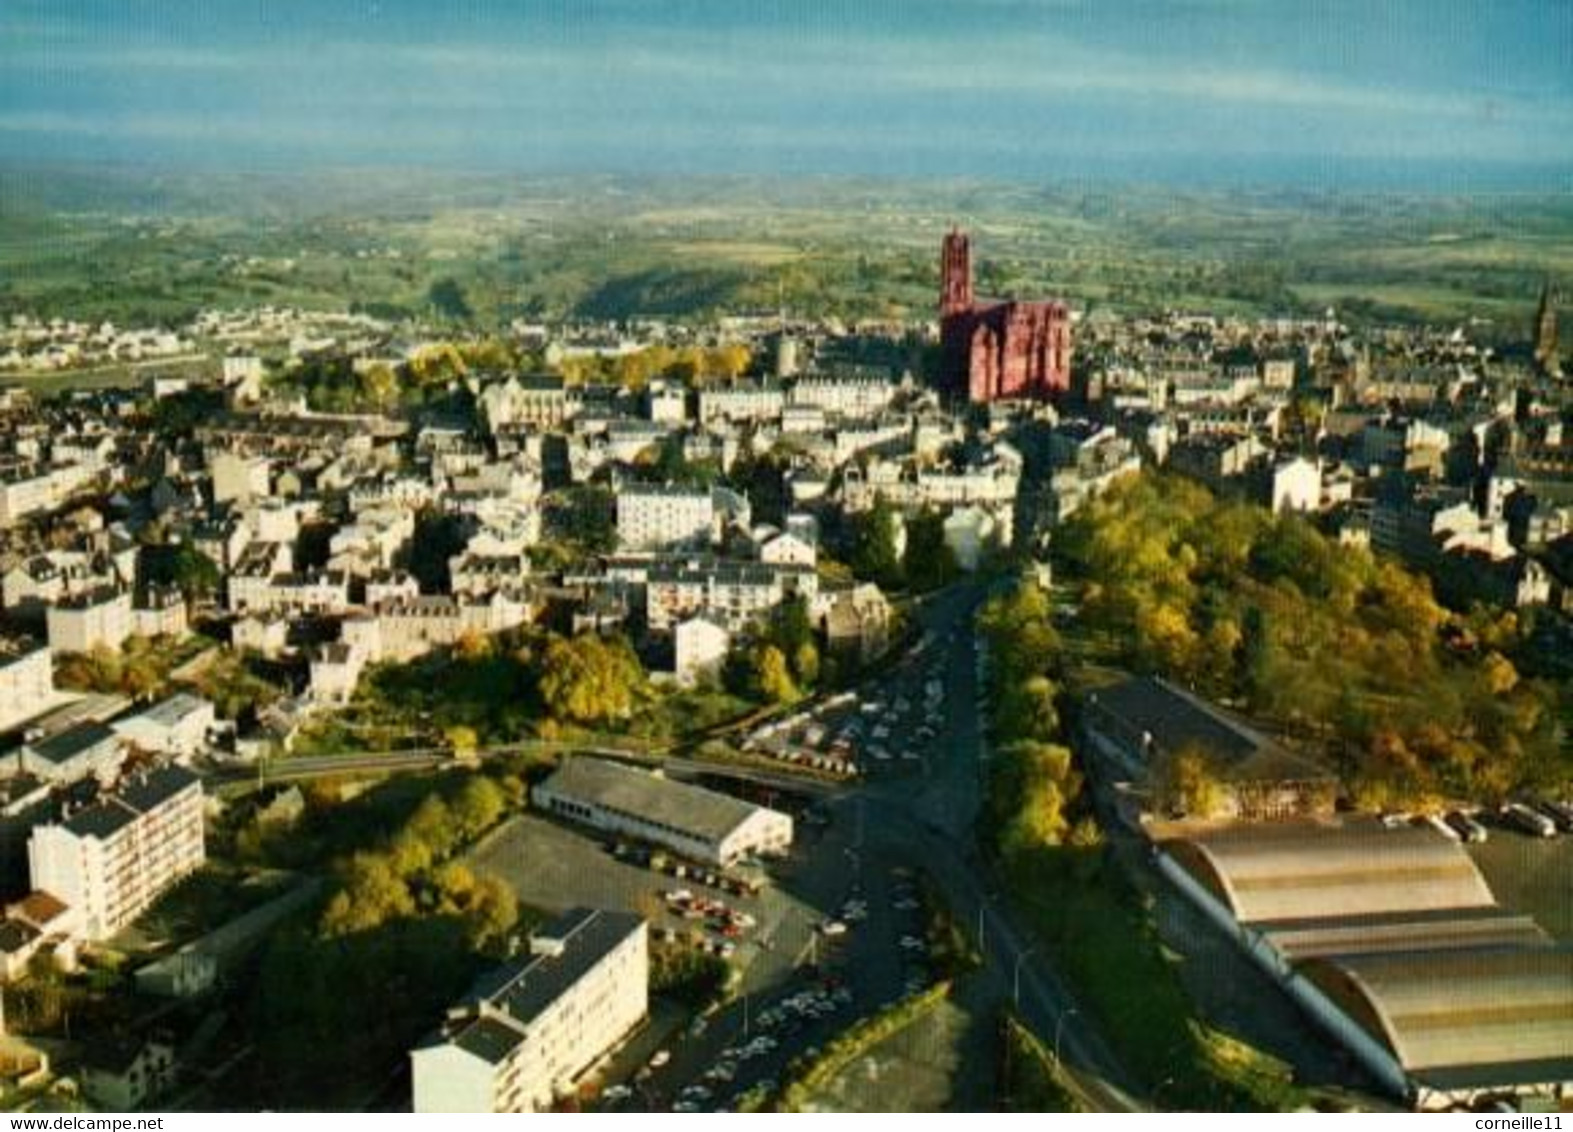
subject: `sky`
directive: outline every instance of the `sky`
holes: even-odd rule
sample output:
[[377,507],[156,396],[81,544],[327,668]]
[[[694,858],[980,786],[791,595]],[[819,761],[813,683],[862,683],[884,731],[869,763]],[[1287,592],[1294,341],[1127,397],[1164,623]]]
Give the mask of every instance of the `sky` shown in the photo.
[[1573,188],[1573,0],[770,0],[0,0],[0,159],[240,168],[369,165],[554,172],[812,174],[1052,179],[1130,173],[1154,178],[1332,182],[1360,171],[1399,181],[1486,175],[1548,188]]

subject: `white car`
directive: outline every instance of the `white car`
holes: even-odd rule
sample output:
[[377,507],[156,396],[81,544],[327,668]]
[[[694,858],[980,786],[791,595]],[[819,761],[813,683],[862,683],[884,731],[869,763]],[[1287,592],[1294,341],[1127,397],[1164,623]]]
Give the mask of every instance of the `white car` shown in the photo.
[[822,921],[818,929],[822,935],[833,938],[846,935],[849,930],[847,924],[839,920],[831,920]]

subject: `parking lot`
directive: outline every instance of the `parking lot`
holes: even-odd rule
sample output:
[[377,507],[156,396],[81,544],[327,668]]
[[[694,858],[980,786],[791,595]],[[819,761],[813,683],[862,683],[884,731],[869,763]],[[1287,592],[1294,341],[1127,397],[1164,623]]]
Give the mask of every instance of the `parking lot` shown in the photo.
[[[795,1058],[812,1056],[851,1023],[932,980],[924,935],[926,916],[916,875],[905,865],[874,857],[862,858],[855,846],[843,840],[850,830],[839,821],[814,853],[820,860],[800,860],[792,866],[829,880],[800,948],[781,947],[769,953],[770,962],[751,964],[738,997],[710,1017],[694,1024],[679,1040],[652,1053],[638,1066],[625,1065],[606,1075],[607,1107],[626,1110],[708,1111],[735,1107],[741,1098],[755,1090],[774,1091]],[[782,887],[792,887],[794,878],[783,878]]]
[[[534,815],[520,815],[486,838],[467,855],[469,866],[497,875],[510,885],[522,903],[552,914],[578,905],[636,911],[651,923],[652,940],[704,947],[746,966],[774,949],[776,937],[803,937],[819,911],[775,883],[767,871],[759,874],[764,883],[753,894],[740,892],[734,876],[701,869],[684,869],[682,876],[655,870],[634,853],[617,854],[615,847],[577,830]],[[812,827],[805,832],[810,841],[817,839]]]
[[896,666],[854,692],[843,693],[797,713],[764,724],[752,731],[743,744],[743,749],[795,764],[846,774],[882,775],[921,772],[944,723],[945,651],[938,641],[927,641],[901,660]]
[[1490,836],[1486,842],[1468,845],[1468,850],[1500,903],[1515,910],[1529,914],[1545,929],[1563,943],[1573,943],[1573,835],[1564,833],[1552,838],[1531,837],[1522,832],[1489,824]]

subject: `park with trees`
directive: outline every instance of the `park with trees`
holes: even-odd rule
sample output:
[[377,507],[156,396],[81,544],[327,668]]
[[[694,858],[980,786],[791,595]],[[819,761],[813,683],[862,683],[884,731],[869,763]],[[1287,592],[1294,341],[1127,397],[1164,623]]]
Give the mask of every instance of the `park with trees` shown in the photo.
[[1071,519],[1056,539],[1057,566],[1080,591],[1079,642],[1090,658],[1164,676],[1266,723],[1331,762],[1355,804],[1370,809],[1432,807],[1449,798],[1497,803],[1516,791],[1566,782],[1572,769],[1558,738],[1557,717],[1567,709],[1562,688],[1522,674],[1515,660],[1526,639],[1520,616],[1481,608],[1455,612],[1438,603],[1426,578],[1363,548],[1338,544],[1302,518],[1215,497],[1199,486],[1173,476],[1145,473],[1122,482]]

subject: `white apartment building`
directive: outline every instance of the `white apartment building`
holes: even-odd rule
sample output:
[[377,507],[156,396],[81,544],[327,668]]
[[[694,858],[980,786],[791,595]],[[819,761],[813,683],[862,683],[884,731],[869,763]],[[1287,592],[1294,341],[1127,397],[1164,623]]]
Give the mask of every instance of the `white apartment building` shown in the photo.
[[111,729],[127,742],[144,751],[175,756],[193,755],[203,748],[216,724],[215,705],[204,698],[185,692],[178,692],[131,716],[116,720],[110,725]]
[[270,495],[270,466],[268,460],[259,456],[247,456],[229,452],[220,452],[213,455],[209,462],[215,504],[230,501],[247,502]]
[[723,525],[728,519],[747,524],[750,512],[747,500],[737,493],[724,488],[713,488],[707,491],[668,487],[630,486],[617,495],[617,533],[619,547],[624,550],[646,551],[706,546],[721,539]]
[[529,953],[481,980],[467,1000],[452,1008],[440,1027],[411,1052],[414,1113],[534,1112],[548,1109],[578,1078],[623,1041],[642,1022],[648,1011],[649,957],[646,921],[630,913],[578,908],[534,933]]
[[110,728],[96,721],[86,720],[48,736],[25,743],[18,751],[18,763],[22,770],[45,782],[66,786],[94,776],[107,785],[117,777],[125,752],[120,736]]
[[646,576],[645,589],[647,623],[652,630],[663,631],[678,621],[700,613],[731,629],[737,629],[796,595],[812,602],[818,592],[818,575],[812,566],[723,561],[703,564],[665,563],[653,567]]
[[790,391],[790,403],[794,406],[813,406],[827,413],[850,417],[872,417],[884,411],[893,400],[896,388],[889,380],[878,377],[807,377],[797,381]]
[[0,729],[8,729],[53,707],[59,697],[53,683],[53,668],[50,650],[45,646],[21,654],[0,653]]
[[314,613],[325,614],[343,611],[349,607],[349,579],[345,573],[333,571],[319,573],[259,575],[250,573],[232,573],[227,580],[229,609],[238,613],[282,613],[293,614]]
[[691,686],[703,676],[718,673],[724,663],[731,644],[731,635],[726,628],[707,618],[700,616],[678,623],[673,630],[674,668],[676,678],[683,686]]
[[78,490],[91,481],[96,473],[94,468],[79,464],[68,464],[49,468],[23,468],[0,471],[0,526],[8,525],[29,514],[52,510],[61,506]]
[[686,421],[687,413],[687,393],[681,385],[669,385],[658,382],[650,385],[646,392],[649,420],[657,424],[680,425]]
[[693,860],[726,866],[750,854],[773,855],[787,852],[793,840],[793,820],[789,815],[742,801],[731,796],[665,778],[648,771],[607,760],[578,756],[567,758],[552,776],[534,788],[531,799],[543,810],[609,833],[630,836],[669,848]]
[[786,401],[785,391],[775,383],[741,381],[702,390],[698,398],[699,421],[703,426],[719,421],[751,421],[774,420],[780,417]]
[[66,598],[48,607],[46,617],[49,648],[54,653],[87,653],[96,648],[118,649],[135,630],[131,591],[100,590]]
[[438,648],[451,646],[467,635],[488,636],[523,624],[531,615],[531,607],[500,592],[482,600],[463,600],[445,595],[422,595],[409,599],[384,603],[365,614],[346,619],[341,628],[342,642],[366,661],[407,661]]
[[1314,512],[1320,508],[1322,500],[1322,472],[1316,461],[1297,456],[1274,464],[1271,471],[1270,494],[1270,506],[1273,513],[1294,512]]
[[198,775],[180,766],[169,765],[140,774],[94,804],[66,816],[60,822],[34,827],[28,846],[32,887],[56,898],[72,910],[76,935],[89,942],[106,939],[138,917],[166,890],[201,866],[205,858],[202,818],[203,792]]
[[488,385],[477,397],[483,415],[491,431],[518,426],[531,426],[539,428],[557,428],[575,415],[578,408],[578,398],[570,395],[560,378],[546,377],[511,377],[505,381]]

